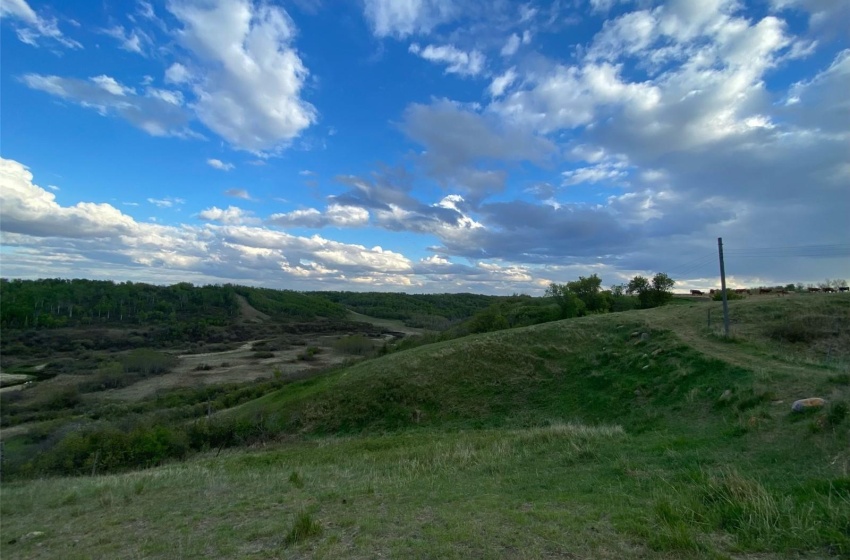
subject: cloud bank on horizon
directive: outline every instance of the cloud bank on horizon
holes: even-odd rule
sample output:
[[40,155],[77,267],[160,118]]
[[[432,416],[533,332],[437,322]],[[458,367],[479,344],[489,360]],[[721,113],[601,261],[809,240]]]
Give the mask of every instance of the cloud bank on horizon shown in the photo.
[[639,274],[666,271],[684,287],[707,288],[717,285],[716,237],[724,237],[732,286],[808,282],[850,275],[850,3],[807,0],[622,1],[618,0],[501,2],[432,0],[363,0],[358,3],[189,0],[110,2],[88,6],[30,0],[2,0],[0,211],[0,274],[4,277],[82,277],[155,282],[238,283],[297,289],[402,290],[412,292],[540,293],[547,284],[596,273],[609,285]]

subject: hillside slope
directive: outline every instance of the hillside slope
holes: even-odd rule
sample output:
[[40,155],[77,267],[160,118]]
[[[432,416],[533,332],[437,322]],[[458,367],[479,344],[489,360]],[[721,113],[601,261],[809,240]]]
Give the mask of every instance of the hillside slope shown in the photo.
[[[732,302],[733,338],[717,336],[718,305],[708,303],[583,318],[460,339],[400,352],[288,386],[209,421],[264,427],[265,433],[284,434],[271,449],[216,450],[190,461],[124,475],[3,482],[3,538],[0,549],[4,558],[144,557],[149,558],[375,558],[707,558],[716,559],[843,558],[850,555],[850,454],[848,441],[850,298],[806,297]],[[793,399],[811,396],[827,398],[826,407],[801,414],[790,412]],[[715,314],[713,327],[707,327],[707,310]]]
[[[847,398],[847,384],[842,382],[850,359],[850,298],[805,297],[732,302],[733,335],[729,340],[718,335],[719,305],[708,303],[588,317],[481,335],[430,345],[359,364],[325,377],[294,384],[234,411],[240,417],[262,416],[276,428],[291,433],[352,433],[427,425],[486,426],[521,425],[556,418],[588,422],[615,421],[642,429],[684,416],[719,419],[718,399],[727,391],[721,408],[731,405],[740,412],[753,408],[753,413],[786,411],[794,399],[818,395],[839,403]],[[714,326],[707,327],[707,310],[714,312]]]

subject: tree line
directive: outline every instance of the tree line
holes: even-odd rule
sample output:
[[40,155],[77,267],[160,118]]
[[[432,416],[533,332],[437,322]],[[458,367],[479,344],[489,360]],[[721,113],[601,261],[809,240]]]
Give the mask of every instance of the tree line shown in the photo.
[[180,283],[168,286],[129,282],[120,282],[80,279],[42,279],[36,280],[0,279],[0,327],[13,328],[41,328],[72,327],[91,324],[138,325],[176,324],[201,321],[209,326],[228,326],[239,316],[238,297],[243,297],[256,309],[278,319],[313,320],[318,317],[331,318],[344,318],[348,311],[342,306],[324,298],[288,290],[276,290],[238,286],[229,284],[196,286],[190,283]]
[[665,305],[672,297],[672,289],[676,282],[665,273],[657,273],[651,279],[638,275],[626,284],[613,285],[610,290],[603,290],[601,286],[602,281],[596,274],[563,284],[552,283],[547,289],[546,296],[552,298],[559,306],[561,318],[579,317],[584,315],[617,311],[623,311],[636,308],[645,309]]

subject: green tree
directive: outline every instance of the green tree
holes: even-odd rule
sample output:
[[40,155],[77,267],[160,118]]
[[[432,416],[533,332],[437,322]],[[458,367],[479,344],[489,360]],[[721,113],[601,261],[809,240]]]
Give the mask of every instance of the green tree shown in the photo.
[[602,291],[601,287],[602,281],[596,273],[588,277],[580,277],[575,281],[567,283],[567,287],[583,302],[588,313],[604,313],[610,311],[611,305],[611,300],[608,294]]
[[507,320],[502,313],[498,304],[495,304],[477,313],[471,320],[469,324],[469,329],[471,333],[483,333],[506,329],[510,326]]
[[636,295],[640,303],[640,307],[645,309],[663,305],[670,301],[672,297],[672,288],[676,282],[664,273],[657,273],[651,280],[639,275],[634,277],[628,284],[626,288],[626,292],[631,295]]
[[562,319],[575,317],[583,315],[585,311],[585,304],[576,294],[569,289],[568,284],[560,285],[552,282],[546,291],[545,296],[553,299],[558,305],[561,311],[560,315]]

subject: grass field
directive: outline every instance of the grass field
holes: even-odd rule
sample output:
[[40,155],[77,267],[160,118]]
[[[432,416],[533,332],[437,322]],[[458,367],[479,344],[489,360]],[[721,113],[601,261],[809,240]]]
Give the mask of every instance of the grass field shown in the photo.
[[[213,451],[185,462],[119,475],[6,482],[2,484],[2,558],[755,558],[837,558],[850,556],[850,453],[847,411],[850,400],[850,299],[839,295],[732,301],[733,337],[718,336],[719,304],[697,302],[652,310],[590,317],[454,340],[397,353],[284,387],[279,391],[220,414],[259,419],[280,436],[262,447]],[[826,398],[826,407],[803,414],[791,413],[791,401],[812,395]]]

